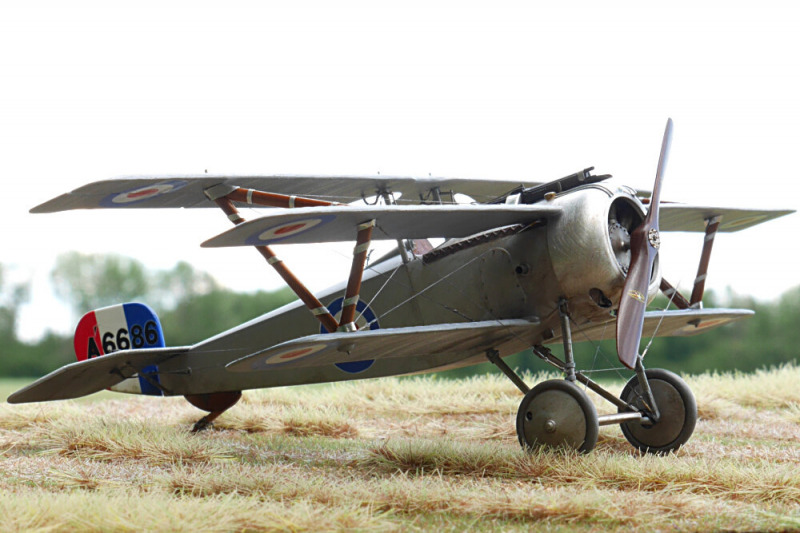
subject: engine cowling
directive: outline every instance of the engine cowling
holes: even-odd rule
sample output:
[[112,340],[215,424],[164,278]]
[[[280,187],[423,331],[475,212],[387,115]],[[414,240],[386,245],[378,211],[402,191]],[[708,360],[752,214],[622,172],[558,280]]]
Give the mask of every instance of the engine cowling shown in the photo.
[[[553,197],[548,201],[563,208],[562,214],[548,225],[547,242],[552,265],[561,290],[561,295],[569,300],[572,311],[588,317],[607,318],[610,311],[618,307],[630,260],[630,234],[645,218],[645,209],[631,189],[606,182],[584,186]],[[657,257],[648,291],[648,302],[658,293],[661,275],[660,266]]]

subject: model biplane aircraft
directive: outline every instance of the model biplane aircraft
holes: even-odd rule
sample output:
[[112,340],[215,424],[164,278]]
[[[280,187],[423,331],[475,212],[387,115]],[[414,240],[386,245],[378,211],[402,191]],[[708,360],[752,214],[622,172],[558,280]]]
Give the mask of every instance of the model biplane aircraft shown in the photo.
[[[33,214],[77,209],[220,208],[236,227],[201,244],[206,247],[254,246],[299,297],[297,301],[191,346],[166,347],[157,315],[144,304],[130,303],[91,311],[79,323],[74,340],[78,361],[55,371],[8,397],[10,404],[75,398],[109,388],[115,391],[167,396],[182,395],[193,405],[209,413],[194,426],[199,431],[239,400],[242,390],[439,371],[491,360],[523,393],[515,423],[521,446],[553,445],[589,452],[597,441],[599,425],[620,424],[625,437],[642,452],[665,453],[676,450],[691,437],[697,416],[693,393],[677,375],[665,370],[645,369],[639,345],[643,337],[691,335],[752,315],[748,309],[703,309],[701,302],[715,233],[737,231],[792,212],[691,206],[660,201],[673,124],[668,120],[651,196],[585,170],[547,183],[426,178],[364,177],[248,177],[216,176],[125,178],[92,183],[33,208]],[[312,295],[274,251],[272,245],[356,241],[349,277],[340,285]],[[701,232],[705,237],[692,294],[686,299],[662,277],[658,258],[661,231]],[[597,341],[615,336],[620,364],[634,373],[617,397],[576,368],[572,347],[574,341]],[[527,349],[564,372],[564,379],[548,380],[530,388],[502,358]],[[396,240],[397,248],[377,260],[366,262],[372,240]],[[616,414],[599,416],[586,391],[593,391],[618,408]],[[645,311],[660,289],[677,309]],[[237,209],[246,206],[269,207],[265,215],[245,222]],[[546,345],[563,343],[564,357],[555,356]],[[455,203],[456,193],[474,198],[474,203]],[[428,238],[446,239],[434,248]]]

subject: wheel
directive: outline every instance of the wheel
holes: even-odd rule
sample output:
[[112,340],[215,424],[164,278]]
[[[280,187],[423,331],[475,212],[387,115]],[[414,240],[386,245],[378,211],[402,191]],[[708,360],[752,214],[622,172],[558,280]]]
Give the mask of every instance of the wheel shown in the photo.
[[[656,454],[666,454],[678,450],[691,436],[695,427],[697,418],[697,410],[695,398],[687,384],[678,375],[663,369],[648,369],[646,375],[660,414],[660,420],[654,424],[643,424],[635,421],[622,423],[621,429],[628,442],[641,451]],[[627,403],[633,405],[642,411],[647,412],[638,376],[634,376],[628,382],[619,397]]]
[[523,448],[528,449],[538,446],[567,447],[586,454],[593,449],[597,441],[599,428],[596,408],[584,391],[566,380],[550,380],[541,383],[526,393],[519,407],[517,418],[517,432],[519,441]]

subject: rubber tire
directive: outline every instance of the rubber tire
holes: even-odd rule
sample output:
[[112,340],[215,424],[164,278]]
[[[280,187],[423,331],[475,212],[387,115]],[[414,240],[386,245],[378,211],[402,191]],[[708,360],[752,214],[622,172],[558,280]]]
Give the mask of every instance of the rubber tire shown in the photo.
[[[595,407],[584,391],[569,381],[559,379],[542,382],[526,393],[518,409],[516,426],[518,438],[523,449],[530,450],[540,446],[564,447],[587,453],[595,447],[599,432],[598,415]],[[548,420],[557,422],[557,430],[548,433],[541,425]],[[537,438],[537,434],[547,438]]]
[[[689,440],[695,428],[697,417],[697,408],[695,398],[689,386],[676,374],[664,369],[647,369],[646,375],[660,413],[660,421],[654,424],[645,425],[639,422],[625,422],[620,425],[623,434],[634,447],[643,452],[660,455],[665,455],[676,451]],[[625,402],[633,405],[642,410],[646,410],[641,399],[638,376],[633,376],[624,387],[620,397]]]

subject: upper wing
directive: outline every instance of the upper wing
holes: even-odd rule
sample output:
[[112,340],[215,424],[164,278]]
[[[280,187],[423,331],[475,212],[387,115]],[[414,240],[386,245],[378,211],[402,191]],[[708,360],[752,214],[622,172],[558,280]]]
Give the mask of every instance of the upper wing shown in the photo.
[[117,384],[134,375],[147,366],[157,364],[188,351],[189,347],[176,347],[130,350],[122,351],[70,364],[56,370],[9,396],[8,403],[25,403],[76,398],[97,392]]
[[490,321],[357,331],[351,332],[312,335],[280,344],[229,363],[226,368],[233,372],[246,372],[349,363],[393,357],[407,357],[434,354],[464,353],[465,358],[493,348],[516,338],[520,340],[520,350],[529,345],[531,333],[535,333],[535,323],[524,320],[496,320]]
[[319,198],[334,202],[347,203],[386,192],[402,195],[404,199],[416,202],[430,196],[432,190],[438,188],[441,194],[462,193],[480,201],[493,199],[514,188],[536,186],[537,182],[437,178],[323,176],[188,176],[125,178],[93,182],[48,201],[32,209],[33,214],[78,209],[111,208],[171,208],[217,207],[204,194],[205,190],[222,184],[234,187],[251,188],[274,193]]
[[729,208],[709,207],[662,203],[659,212],[659,224],[662,231],[704,232],[706,228],[706,220],[716,217],[721,217],[721,222],[718,231],[725,232],[734,232],[795,212],[791,210],[764,210]]
[[[687,310],[651,311],[645,313],[643,333],[643,338],[650,337],[691,336],[731,322],[752,316],[755,312],[745,309],[685,309]],[[614,321],[603,324],[577,327],[572,332],[573,340],[577,342],[606,340],[615,338],[615,332]],[[559,340],[560,336],[551,340]]]
[[377,221],[371,237],[375,240],[407,238],[414,239],[433,237],[457,238],[466,237],[485,230],[513,224],[525,224],[560,213],[560,208],[555,206],[517,205],[448,205],[439,205],[354,207],[348,206],[317,207],[282,210],[243,223],[203,243],[203,247],[211,247],[328,242],[356,240],[356,225],[372,220]]

